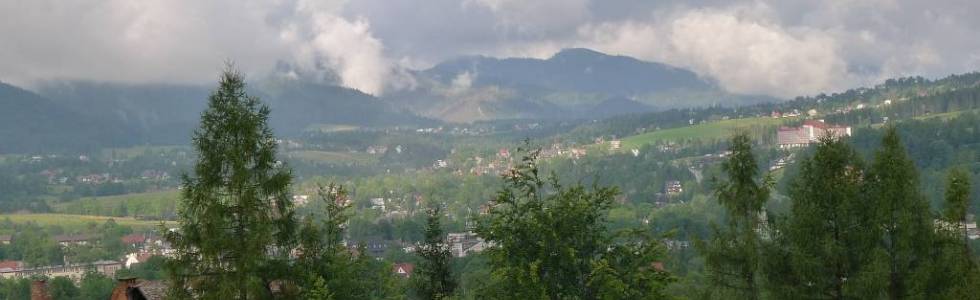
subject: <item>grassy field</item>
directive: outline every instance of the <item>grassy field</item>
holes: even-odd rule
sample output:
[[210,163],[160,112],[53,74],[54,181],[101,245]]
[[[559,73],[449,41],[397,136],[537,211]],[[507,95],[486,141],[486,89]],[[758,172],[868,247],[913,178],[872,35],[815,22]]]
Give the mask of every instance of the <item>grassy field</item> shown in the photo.
[[797,119],[759,117],[755,118],[749,118],[725,120],[683,127],[668,129],[645,133],[628,137],[621,140],[623,149],[638,148],[642,145],[668,141],[674,141],[693,140],[697,139],[704,140],[717,140],[727,138],[738,129],[751,131],[764,129],[767,127],[777,126]]
[[914,119],[921,120],[935,119],[937,118],[943,120],[947,120],[958,117],[960,115],[966,113],[975,112],[978,110],[961,110],[959,111],[954,111],[950,112],[942,113],[929,114],[915,117]]
[[[112,196],[85,198],[69,202],[52,204],[52,209],[56,212],[66,214],[93,215],[101,215],[160,216],[173,213],[179,196],[179,192],[175,190],[128,194]],[[120,212],[123,206],[125,207],[125,212]]]
[[[150,230],[159,226],[161,221],[138,220],[130,217],[112,217],[48,213],[42,214],[0,214],[0,220],[9,220],[15,223],[21,223],[34,222],[40,225],[45,225],[60,226],[66,229],[86,227],[93,223],[98,224],[105,223],[108,219],[113,219],[117,224],[134,227],[134,229]],[[168,222],[167,225],[175,225],[175,222]]]
[[162,151],[181,150],[179,149],[188,150],[192,149],[188,146],[180,146],[174,145],[172,146],[138,146],[123,148],[106,148],[101,151],[101,155],[106,158],[113,157],[117,159],[129,159],[140,156],[149,151]]
[[303,131],[309,131],[325,133],[336,132],[351,131],[359,129],[358,126],[338,124],[313,124],[306,127]]
[[364,165],[374,164],[378,162],[378,157],[374,155],[365,153],[332,152],[328,151],[292,151],[287,153],[288,157],[305,161],[338,164],[345,164],[350,163]]

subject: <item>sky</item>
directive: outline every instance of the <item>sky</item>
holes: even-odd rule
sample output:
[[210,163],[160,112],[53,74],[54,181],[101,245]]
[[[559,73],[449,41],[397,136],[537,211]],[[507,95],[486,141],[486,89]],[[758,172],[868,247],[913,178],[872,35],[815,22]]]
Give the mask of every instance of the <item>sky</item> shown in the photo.
[[704,77],[716,79],[723,88],[735,93],[762,94],[786,98],[876,84],[884,79],[903,76],[940,77],[951,74],[980,70],[980,1],[966,0],[935,1],[919,0],[753,0],[650,1],[646,0],[349,0],[143,0],[0,0],[0,81],[28,87],[49,80],[85,80],[136,83],[180,83],[203,84],[214,81],[227,60],[253,78],[269,75],[311,76],[377,95],[414,86],[409,70],[427,68],[442,61],[465,55],[547,58],[563,48],[580,47],[688,68]]

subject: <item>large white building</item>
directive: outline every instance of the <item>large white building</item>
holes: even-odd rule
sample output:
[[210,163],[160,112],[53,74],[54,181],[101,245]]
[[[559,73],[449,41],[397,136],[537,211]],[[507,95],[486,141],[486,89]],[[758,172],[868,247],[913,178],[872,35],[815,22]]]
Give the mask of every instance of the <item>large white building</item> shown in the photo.
[[851,126],[830,125],[821,120],[807,120],[799,127],[782,127],[777,130],[777,144],[782,149],[786,149],[800,147],[804,147],[812,143],[816,142],[822,137],[828,135],[834,137],[838,137],[851,136]]

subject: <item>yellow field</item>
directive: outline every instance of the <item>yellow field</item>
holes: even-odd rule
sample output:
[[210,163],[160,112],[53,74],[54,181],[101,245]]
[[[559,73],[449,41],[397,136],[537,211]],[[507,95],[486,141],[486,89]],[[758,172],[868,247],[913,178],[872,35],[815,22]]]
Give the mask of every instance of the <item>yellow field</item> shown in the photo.
[[378,157],[372,154],[360,153],[335,152],[329,151],[318,151],[309,150],[305,151],[295,151],[287,152],[287,157],[306,161],[339,164],[358,164],[363,165],[374,164],[378,162]]
[[638,148],[643,145],[664,141],[703,140],[716,140],[723,139],[728,137],[737,130],[750,130],[781,125],[787,122],[798,120],[793,118],[782,118],[756,117],[754,118],[732,119],[712,122],[676,128],[667,129],[645,133],[628,137],[622,139],[622,147],[627,149],[630,148]]
[[[41,213],[39,214],[0,214],[0,220],[9,220],[15,223],[21,223],[34,222],[40,225],[56,225],[66,228],[79,228],[88,226],[90,224],[100,224],[105,223],[108,219],[113,219],[117,224],[134,227],[134,229],[141,229],[145,230],[158,228],[162,221],[157,221],[139,220],[129,217],[113,217],[48,213]],[[176,222],[168,222],[166,226],[171,226],[176,225]]]

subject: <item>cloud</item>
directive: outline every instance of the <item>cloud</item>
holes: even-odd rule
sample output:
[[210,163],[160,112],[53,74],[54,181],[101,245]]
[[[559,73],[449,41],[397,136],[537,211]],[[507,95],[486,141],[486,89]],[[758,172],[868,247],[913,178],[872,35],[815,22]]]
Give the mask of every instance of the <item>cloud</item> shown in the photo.
[[371,35],[369,21],[362,18],[347,18],[340,15],[344,1],[233,1],[149,0],[69,1],[39,0],[35,1],[0,1],[0,11],[4,12],[0,27],[5,40],[0,49],[0,80],[29,86],[39,80],[56,79],[85,79],[102,81],[200,83],[213,81],[225,60],[233,60],[242,71],[259,76],[273,71],[277,63],[284,60],[311,71],[326,68],[336,73],[343,85],[371,93],[381,93],[391,66],[384,57],[382,41]]
[[842,87],[849,76],[846,62],[839,56],[836,40],[823,32],[804,29],[788,29],[763,21],[746,19],[734,11],[708,10],[689,10],[666,18],[659,23],[612,23],[584,26],[579,31],[583,44],[604,51],[634,56],[644,59],[664,62],[691,69],[700,74],[717,79],[726,90],[739,93],[764,94],[786,97]]
[[392,72],[392,64],[383,56],[383,43],[372,35],[368,21],[363,18],[349,20],[336,14],[341,5],[322,5],[322,2],[300,1],[295,9],[295,14],[283,26],[279,37],[294,49],[292,56],[301,68],[316,70],[325,64],[327,68],[336,72],[344,86],[354,88],[366,93],[377,95],[381,93],[389,76]]
[[799,0],[696,0],[692,1],[602,0],[359,0],[355,1],[333,0],[224,0],[202,1],[182,0],[0,1],[0,80],[22,85],[46,79],[59,78],[133,82],[212,83],[224,60],[231,59],[252,77],[274,72],[284,62],[300,72],[375,94],[417,85],[405,67],[422,68],[462,55],[512,56],[545,58],[565,47],[588,47],[692,69],[705,77],[717,78],[723,87],[736,92],[759,93],[783,97],[834,91],[874,83],[887,78],[912,75],[935,77],[980,69],[980,40],[973,38],[980,29],[980,20],[972,13],[980,10],[980,1],[942,2],[919,0],[813,1]]

